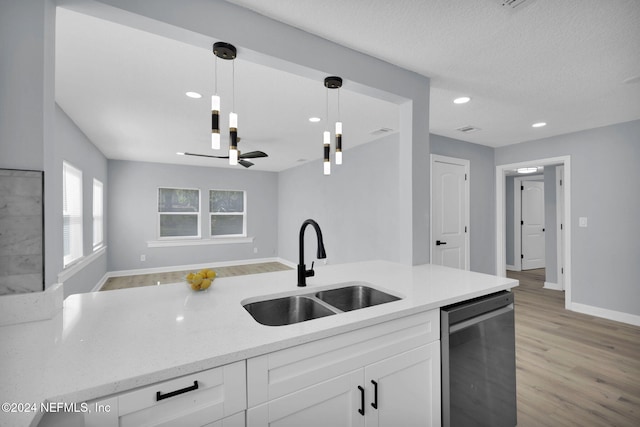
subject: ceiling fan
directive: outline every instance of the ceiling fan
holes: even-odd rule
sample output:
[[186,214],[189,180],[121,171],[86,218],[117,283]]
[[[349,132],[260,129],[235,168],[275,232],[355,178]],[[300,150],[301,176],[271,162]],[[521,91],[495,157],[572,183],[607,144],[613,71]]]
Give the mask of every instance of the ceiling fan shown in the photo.
[[[246,168],[248,168],[254,165],[254,163],[244,159],[261,158],[269,156],[261,151],[254,151],[243,153],[239,151],[238,159],[238,163]],[[222,159],[229,159],[229,155],[225,156],[220,156],[201,154],[185,152],[180,154],[188,156],[204,157]],[[238,138],[238,142],[240,142],[240,138]]]

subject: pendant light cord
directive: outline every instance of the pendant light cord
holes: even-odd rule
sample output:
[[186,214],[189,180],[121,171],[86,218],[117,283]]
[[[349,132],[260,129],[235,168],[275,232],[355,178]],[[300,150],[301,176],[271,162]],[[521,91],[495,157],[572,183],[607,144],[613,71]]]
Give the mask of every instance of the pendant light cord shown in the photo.
[[237,113],[235,110],[235,60],[232,60],[232,111]]
[[217,57],[218,56],[214,55],[214,68],[215,72],[214,87],[214,95],[218,95],[217,84],[217,73],[218,75],[217,66],[217,61],[218,63]]

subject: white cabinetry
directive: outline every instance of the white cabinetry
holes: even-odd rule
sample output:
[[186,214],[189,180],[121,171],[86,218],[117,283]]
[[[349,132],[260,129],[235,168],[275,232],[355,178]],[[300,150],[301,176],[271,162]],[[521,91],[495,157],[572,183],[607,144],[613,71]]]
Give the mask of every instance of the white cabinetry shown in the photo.
[[440,377],[439,320],[438,309],[398,319],[253,358],[247,361],[248,398],[247,427],[323,426],[440,426]]
[[85,414],[85,427],[174,426],[241,427],[245,425],[246,393],[246,365],[244,360],[231,364],[170,380],[89,403],[90,413]]

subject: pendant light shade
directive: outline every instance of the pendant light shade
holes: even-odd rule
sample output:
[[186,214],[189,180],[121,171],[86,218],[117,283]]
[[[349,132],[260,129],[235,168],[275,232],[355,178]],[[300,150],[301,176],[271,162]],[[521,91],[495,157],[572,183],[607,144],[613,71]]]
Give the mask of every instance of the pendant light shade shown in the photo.
[[[338,105],[337,114],[338,120],[335,124],[335,161],[336,165],[342,165],[342,123],[340,120],[340,109],[339,90],[338,91]],[[329,176],[330,172],[330,131],[326,130],[323,137],[324,151],[324,174]],[[324,79],[324,84],[327,89],[327,105],[326,120],[328,124],[329,118],[328,95],[329,89],[341,89],[342,83],[342,78],[335,76],[331,76]]]
[[211,99],[212,109],[212,132],[211,136],[212,148],[216,150],[220,149],[220,134],[219,119],[220,101],[220,97],[217,95],[213,95]]
[[335,161],[336,165],[341,165],[342,163],[342,122],[337,121],[335,125],[335,137],[336,145],[335,152],[336,150],[335,157]]
[[[231,109],[235,111],[235,65],[233,60],[237,57],[237,51],[234,45],[224,42],[218,42],[213,45],[213,52],[216,57],[216,70],[215,93],[212,97],[212,149],[220,149],[220,128],[219,124],[220,102],[220,98],[217,93],[217,58],[232,61],[232,96]],[[237,113],[231,112],[229,115],[229,165],[238,165],[238,152],[237,148],[238,136],[238,117]]]
[[330,154],[330,132],[326,130],[323,134],[324,159],[323,166],[324,164],[324,175],[330,175],[331,171]]
[[231,112],[229,115],[229,127],[230,135],[229,158],[229,165],[238,165],[238,154],[237,145],[238,139],[237,135],[238,117],[236,113]]

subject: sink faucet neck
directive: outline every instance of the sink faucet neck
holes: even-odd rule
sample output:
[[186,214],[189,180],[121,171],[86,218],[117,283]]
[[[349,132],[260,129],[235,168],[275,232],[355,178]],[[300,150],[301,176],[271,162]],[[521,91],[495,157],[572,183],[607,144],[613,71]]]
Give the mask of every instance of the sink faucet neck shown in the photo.
[[322,259],[326,258],[326,254],[323,242],[322,232],[317,222],[311,219],[307,219],[302,224],[299,235],[299,263],[297,267],[298,277],[298,286],[301,287],[306,286],[306,277],[314,276],[313,263],[311,270],[306,270],[306,267],[304,263],[304,235],[306,227],[310,225],[313,227],[316,233],[317,241],[317,258]]

